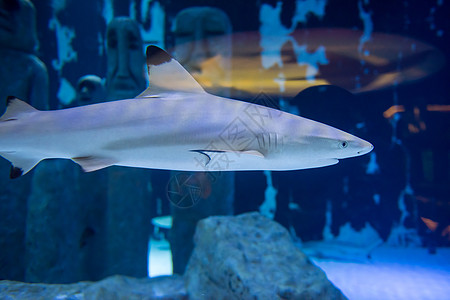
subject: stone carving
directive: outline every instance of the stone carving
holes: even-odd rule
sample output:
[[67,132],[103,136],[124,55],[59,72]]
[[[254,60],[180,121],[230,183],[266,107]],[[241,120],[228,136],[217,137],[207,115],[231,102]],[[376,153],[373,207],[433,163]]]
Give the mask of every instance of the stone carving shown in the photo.
[[[169,238],[171,246],[174,273],[183,274],[193,248],[193,238],[195,227],[200,219],[214,215],[233,215],[234,187],[234,172],[171,172],[173,180],[169,184],[168,198],[173,204],[171,210],[173,218],[173,224],[169,234]],[[229,91],[225,89],[214,89],[215,84],[226,80],[230,72],[231,40],[229,36],[231,32],[231,26],[228,16],[222,11],[216,8],[208,7],[191,7],[179,12],[174,21],[174,30],[175,40],[174,57],[202,84],[211,92],[225,96],[229,96]],[[183,177],[188,178],[187,183],[193,181],[199,188],[200,193],[196,197],[192,197],[192,190],[184,189],[189,195],[190,202],[188,206],[174,198],[172,192],[184,186],[173,186],[179,181],[177,177]],[[177,193],[182,199],[186,195]]]
[[[118,274],[140,277],[147,275],[148,241],[150,234],[150,226],[151,218],[150,209],[151,191],[150,176],[152,171],[147,169],[119,167],[109,167],[107,171],[108,180],[107,203],[104,210],[105,224],[104,256],[105,264],[103,276]],[[142,40],[137,22],[129,17],[119,17],[114,19],[107,25],[107,77],[106,82],[107,100],[134,98],[145,89],[146,85],[144,71],[146,67]]]
[[[0,1],[0,66],[0,114],[6,110],[6,96],[13,95],[31,104],[38,109],[48,109],[48,76],[46,67],[36,55],[38,44],[36,28],[36,17],[35,9],[30,0],[17,0],[13,1]],[[30,177],[11,182],[9,178],[10,163],[2,159],[0,163],[0,246],[2,250],[0,256],[0,279],[6,278],[10,279],[23,280],[25,272],[25,262],[23,258],[25,254],[25,239],[27,211],[27,199],[30,189]]]
[[119,17],[114,19],[108,24],[106,37],[107,43],[107,77],[106,82],[107,100],[113,100],[133,98],[143,91],[146,87],[145,74],[145,60],[142,40],[138,25],[133,19],[125,17]]
[[105,88],[101,78],[95,75],[85,75],[80,78],[77,83],[77,88],[76,86],[77,94],[76,105],[78,106],[83,105],[94,104],[105,100]]

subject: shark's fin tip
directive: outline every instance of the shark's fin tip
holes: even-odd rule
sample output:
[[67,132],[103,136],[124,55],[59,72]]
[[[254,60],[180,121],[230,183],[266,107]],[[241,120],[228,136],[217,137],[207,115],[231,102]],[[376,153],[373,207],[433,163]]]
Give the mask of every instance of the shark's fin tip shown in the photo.
[[26,174],[38,164],[42,159],[33,157],[22,156],[20,153],[13,151],[7,152],[1,152],[0,155],[11,162],[10,174],[10,178],[13,179],[20,177]]
[[147,47],[146,51],[147,61],[147,65],[151,65],[155,66],[160,65],[167,62],[170,62],[172,58],[167,52],[157,46],[151,45]]
[[17,99],[17,97],[9,95],[9,97],[8,95],[6,99],[6,103],[7,107],[12,101],[13,103],[13,100]]
[[10,177],[11,179],[15,179],[22,176],[23,174],[23,170],[20,168],[13,166],[11,166],[10,173]]

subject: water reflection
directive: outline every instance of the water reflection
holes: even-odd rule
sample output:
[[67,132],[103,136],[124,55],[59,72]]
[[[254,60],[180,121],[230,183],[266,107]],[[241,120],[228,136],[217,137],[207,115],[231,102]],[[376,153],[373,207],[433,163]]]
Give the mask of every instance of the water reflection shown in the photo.
[[[197,80],[207,88],[216,89],[223,87],[231,88],[233,95],[237,96],[244,94],[256,95],[262,92],[274,95],[294,96],[300,91],[311,86],[326,84],[337,85],[355,93],[373,91],[411,82],[422,79],[438,71],[446,63],[442,52],[430,45],[414,39],[398,35],[379,33],[372,33],[370,39],[364,43],[364,51],[359,51],[360,45],[360,39],[363,34],[361,30],[317,28],[319,29],[295,30],[281,43],[266,43],[263,50],[260,42],[263,36],[258,32],[247,32],[232,34],[232,40],[233,50],[231,76],[229,80],[212,80],[206,75],[214,72],[211,68],[215,66],[211,61],[223,59],[220,54],[210,57],[199,63],[199,72],[194,75]],[[267,64],[268,61],[280,62],[275,64]]]

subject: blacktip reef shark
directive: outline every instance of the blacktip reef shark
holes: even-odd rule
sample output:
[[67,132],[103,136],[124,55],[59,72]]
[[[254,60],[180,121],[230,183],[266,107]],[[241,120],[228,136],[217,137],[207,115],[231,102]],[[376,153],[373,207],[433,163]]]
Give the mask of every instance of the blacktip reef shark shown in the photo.
[[324,124],[264,106],[216,96],[207,93],[191,75],[173,58],[165,51],[155,46],[150,46],[146,49],[149,80],[149,87],[135,98],[51,111],[40,111],[12,96],[7,97],[7,109],[0,119],[0,155],[12,163],[10,178],[16,178],[28,172],[43,159],[55,158],[70,159],[79,164],[84,171],[90,172],[114,165],[121,166],[188,171],[285,170],[293,170],[320,167],[336,164],[340,159],[362,155],[371,151],[373,147],[370,143],[352,135]]

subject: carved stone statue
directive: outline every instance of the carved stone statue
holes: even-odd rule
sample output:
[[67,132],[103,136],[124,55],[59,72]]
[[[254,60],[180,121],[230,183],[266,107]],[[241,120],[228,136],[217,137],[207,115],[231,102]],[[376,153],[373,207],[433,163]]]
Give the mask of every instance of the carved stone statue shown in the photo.
[[174,55],[181,64],[188,69],[191,74],[199,81],[202,86],[210,92],[217,95],[228,96],[229,90],[223,87],[225,82],[230,80],[232,44],[230,35],[232,31],[231,23],[227,15],[220,9],[209,7],[192,7],[183,10],[177,14],[173,26],[173,31],[175,38],[175,42]]
[[[6,110],[6,97],[12,95],[26,101],[39,109],[48,109],[48,77],[46,67],[35,54],[38,47],[36,28],[35,8],[29,0],[11,0],[9,1],[0,1],[0,66],[0,115]],[[9,179],[10,164],[6,160],[0,159],[0,250],[0,279],[25,280],[25,238],[27,211],[27,200],[30,188],[30,176],[13,181]]]
[[[2,66],[0,70],[0,99],[6,99],[6,96],[13,95],[29,103],[39,109],[48,109],[48,79],[47,70],[44,64],[35,55],[38,45],[36,26],[35,10],[33,4],[27,0],[17,0],[13,1],[0,1],[0,14],[6,16],[0,28],[0,62]],[[0,101],[0,112],[5,111],[5,101]]]
[[146,83],[145,76],[146,72],[145,59],[142,40],[138,25],[134,20],[124,17],[119,17],[114,19],[108,24],[106,40],[107,42],[107,77],[106,81],[107,97],[108,100],[115,100],[120,99],[133,98],[143,91],[146,87]]
[[78,81],[76,86],[77,94],[76,105],[78,106],[92,104],[100,102],[105,99],[105,88],[101,78],[95,75],[86,75],[81,77]]
[[[147,276],[148,241],[150,236],[151,217],[150,213],[151,185],[150,180],[151,170],[121,167],[111,167],[107,169],[108,179],[107,203],[105,209],[105,265],[103,276],[118,274],[139,277]],[[107,45],[107,78],[106,82],[107,100],[134,98],[146,88],[146,66],[142,40],[137,22],[132,19],[125,17],[119,17],[114,19],[108,24],[106,41]]]

